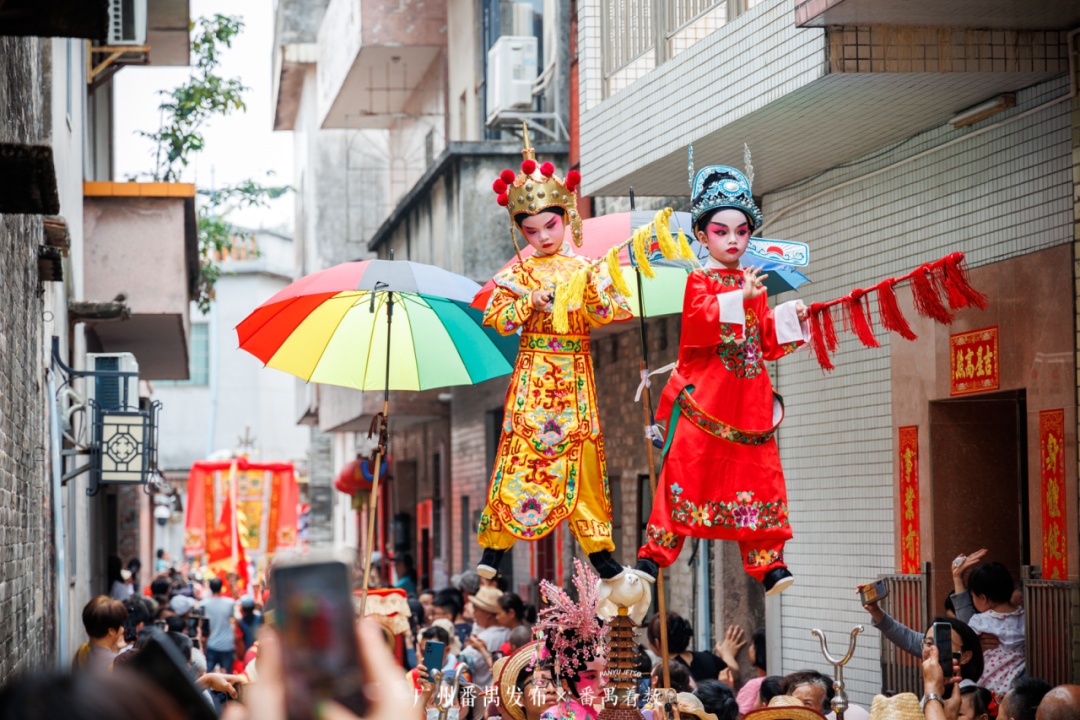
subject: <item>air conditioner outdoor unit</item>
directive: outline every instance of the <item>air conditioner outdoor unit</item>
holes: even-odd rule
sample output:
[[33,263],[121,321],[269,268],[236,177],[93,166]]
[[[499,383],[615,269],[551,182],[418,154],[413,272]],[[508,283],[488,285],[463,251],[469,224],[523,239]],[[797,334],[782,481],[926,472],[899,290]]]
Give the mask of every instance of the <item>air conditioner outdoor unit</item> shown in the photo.
[[[86,394],[88,401],[92,399],[101,411],[128,410],[138,409],[139,405],[138,364],[133,353],[87,353],[88,370],[97,372],[106,371],[132,372],[137,374],[129,377],[87,377],[86,382]],[[127,390],[125,403],[125,384]]]
[[110,46],[132,45],[137,46],[145,45],[147,30],[147,0],[109,0],[109,23],[107,43]]
[[494,44],[488,52],[487,95],[487,106],[489,118],[501,111],[514,110],[529,110],[533,108],[533,96],[532,87],[537,77],[538,42],[536,37],[528,36],[502,36]]

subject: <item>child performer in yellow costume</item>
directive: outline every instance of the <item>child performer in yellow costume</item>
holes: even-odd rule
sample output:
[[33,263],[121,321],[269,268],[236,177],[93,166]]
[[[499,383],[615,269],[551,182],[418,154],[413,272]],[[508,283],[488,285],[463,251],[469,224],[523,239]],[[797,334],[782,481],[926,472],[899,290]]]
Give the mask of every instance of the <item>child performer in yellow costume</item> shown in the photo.
[[[574,192],[581,176],[572,170],[563,181],[555,176],[551,162],[538,166],[526,132],[521,173],[505,170],[494,185],[499,203],[510,210],[512,238],[515,225],[535,252],[494,278],[495,288],[484,315],[484,323],[504,335],[521,331],[520,348],[505,400],[504,421],[486,506],[477,529],[483,552],[477,571],[485,579],[496,576],[503,555],[518,539],[539,540],[565,520],[602,579],[614,577],[624,568],[612,557],[611,506],[590,352],[589,329],[631,316],[626,299],[614,290],[606,270],[594,268],[588,258],[575,255],[564,230],[568,222],[574,242],[580,247],[582,230]],[[568,307],[568,332],[555,331],[553,307],[558,293],[576,294],[566,289],[574,277],[586,283],[579,307]]]

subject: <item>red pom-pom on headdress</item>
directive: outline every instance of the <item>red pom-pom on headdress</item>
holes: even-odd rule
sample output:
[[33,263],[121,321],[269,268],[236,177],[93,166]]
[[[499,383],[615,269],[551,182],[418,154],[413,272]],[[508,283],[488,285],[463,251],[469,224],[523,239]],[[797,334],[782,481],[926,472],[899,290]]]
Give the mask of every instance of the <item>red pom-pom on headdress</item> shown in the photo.
[[500,206],[508,206],[509,202],[509,198],[507,193],[503,192],[497,196],[497,201]]
[[500,175],[500,179],[507,185],[513,184],[516,176],[513,170],[509,169],[504,169]]
[[501,178],[497,178],[494,182],[492,187],[493,191],[497,194],[501,194],[506,193],[507,189],[507,183],[502,180]]
[[581,176],[579,171],[575,169],[568,172],[566,177],[565,184],[568,190],[572,192],[581,181]]
[[535,171],[537,166],[535,160],[530,159],[526,159],[522,161],[521,167],[522,171],[527,175],[532,175]]
[[541,174],[545,177],[550,177],[554,174],[555,170],[554,165],[550,162],[544,162],[540,167]]

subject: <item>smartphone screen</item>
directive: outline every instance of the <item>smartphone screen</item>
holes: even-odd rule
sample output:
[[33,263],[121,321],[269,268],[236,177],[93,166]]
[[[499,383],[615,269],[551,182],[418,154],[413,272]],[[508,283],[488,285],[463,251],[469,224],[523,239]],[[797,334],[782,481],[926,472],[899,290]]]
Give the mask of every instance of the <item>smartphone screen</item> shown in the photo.
[[355,617],[349,569],[344,563],[331,561],[275,567],[272,585],[275,601],[275,621],[281,638],[284,669],[287,713],[290,720],[314,720],[317,703],[323,700],[334,700],[361,717],[366,712],[355,627]]
[[862,604],[866,605],[880,601],[888,595],[887,587],[884,581],[880,580],[872,584],[867,585],[862,588]]
[[128,667],[146,677],[167,694],[177,705],[182,712],[183,716],[192,720],[216,720],[217,714],[205,696],[195,685],[187,670],[182,656],[177,648],[166,637],[151,637],[132,662],[128,663]]
[[651,676],[644,674],[638,679],[638,698],[637,707],[640,708],[651,702]]
[[952,641],[952,626],[948,623],[939,622],[933,624],[933,636],[934,644],[938,649],[938,657],[946,680],[950,679],[953,675],[952,654],[953,654]]
[[442,669],[445,644],[439,641],[427,640],[422,661],[430,677],[434,672]]

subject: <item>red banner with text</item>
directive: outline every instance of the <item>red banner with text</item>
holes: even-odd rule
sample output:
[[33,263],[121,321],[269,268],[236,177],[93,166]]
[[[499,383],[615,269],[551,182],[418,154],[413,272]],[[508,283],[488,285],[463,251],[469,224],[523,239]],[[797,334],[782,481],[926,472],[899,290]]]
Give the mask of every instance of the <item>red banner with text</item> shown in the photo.
[[997,390],[1000,384],[998,345],[998,328],[996,326],[950,336],[950,395],[953,396]]
[[1064,436],[1064,409],[1039,411],[1040,472],[1042,504],[1042,575],[1043,579],[1064,580],[1068,579],[1067,554]]
[[899,427],[899,459],[900,479],[899,488],[900,504],[901,574],[916,574],[920,572],[920,534],[918,426],[913,426]]

